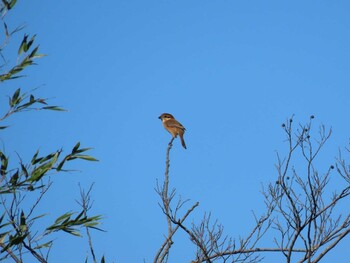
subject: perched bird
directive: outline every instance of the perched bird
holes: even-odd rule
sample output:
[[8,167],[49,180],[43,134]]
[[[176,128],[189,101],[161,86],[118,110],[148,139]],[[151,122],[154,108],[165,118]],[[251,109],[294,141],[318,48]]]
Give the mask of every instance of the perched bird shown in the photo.
[[174,118],[171,114],[167,113],[163,113],[160,117],[159,115],[159,119],[161,119],[164,127],[173,137],[174,138],[176,138],[178,134],[179,135],[181,142],[182,146],[186,149],[187,149],[186,146],[183,136],[185,131],[185,127]]

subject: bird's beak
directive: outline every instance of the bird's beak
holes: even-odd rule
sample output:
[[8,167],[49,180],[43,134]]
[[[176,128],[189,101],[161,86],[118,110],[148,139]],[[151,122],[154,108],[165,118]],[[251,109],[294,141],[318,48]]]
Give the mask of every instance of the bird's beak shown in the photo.
[[157,117],[160,119],[161,119],[161,116]]

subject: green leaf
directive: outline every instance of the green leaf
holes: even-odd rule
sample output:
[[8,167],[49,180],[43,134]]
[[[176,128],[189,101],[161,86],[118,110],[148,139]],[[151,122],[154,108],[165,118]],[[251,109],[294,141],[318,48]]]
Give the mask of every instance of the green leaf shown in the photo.
[[27,41],[28,35],[25,34],[22,41],[18,51],[18,55],[20,55],[24,52],[26,52],[28,48],[27,47]]
[[19,244],[27,237],[28,233],[27,233],[23,235],[22,235],[18,233],[17,232],[15,236],[10,235],[9,240],[9,244],[6,246],[5,246],[1,252],[5,251],[9,248],[15,245],[18,245]]
[[78,215],[75,219],[74,221],[78,221],[84,214],[85,211],[83,210],[82,212],[78,214]]
[[81,159],[89,161],[97,161],[99,160],[95,158],[88,155],[77,155],[74,157]]
[[63,231],[73,235],[76,236],[81,237],[82,235],[78,232],[71,228],[66,228],[61,230],[63,230]]
[[39,46],[38,46],[36,47],[35,47],[29,55],[28,58],[30,58],[30,60],[33,58],[35,58],[35,56],[39,48]]
[[31,58],[36,59],[41,58],[47,55],[45,54],[34,54],[36,55]]
[[68,212],[64,214],[59,217],[55,220],[55,224],[57,224],[63,221],[67,218],[71,218],[69,217],[71,216],[75,213],[71,212]]
[[48,214],[43,214],[39,215],[35,217],[30,219],[30,221],[35,221],[35,220],[43,217],[47,215]]
[[18,88],[13,95],[10,101],[10,106],[13,107],[17,104],[19,103],[20,88]]
[[98,229],[96,226],[101,224],[98,222],[88,222],[90,223],[85,223],[84,226],[86,227]]
[[36,102],[47,105],[46,100],[41,98],[40,98],[36,100]]
[[19,111],[27,108],[36,102],[37,101],[30,101],[28,102],[23,104],[17,107],[17,111]]
[[81,227],[88,227],[92,228],[97,229],[95,226],[99,224],[98,220],[100,220],[101,216],[97,216],[91,217],[89,218],[85,216],[85,211],[83,210],[73,219],[72,220],[71,216],[76,213],[68,212],[62,215],[58,218],[56,219],[55,223],[46,229],[46,235],[54,231],[63,231],[76,236],[81,236],[79,229]]
[[29,175],[27,170],[25,166],[24,166],[22,162],[21,165],[22,172],[25,176],[27,179]]
[[[60,152],[56,152],[50,161],[45,163],[38,167],[33,170],[30,179],[29,177],[29,181],[34,182],[39,181],[45,174],[47,172],[51,169],[52,169],[58,158]],[[37,160],[39,160],[38,158]]]
[[18,181],[19,175],[18,169],[12,176],[10,180],[11,185],[16,186]]
[[[0,224],[1,224],[6,214],[6,212],[4,212],[2,216],[0,218]],[[1,225],[0,227],[1,229]]]
[[36,159],[39,153],[39,150],[37,150],[37,151],[34,155],[31,161],[32,166],[33,165],[38,162],[36,160],[38,159]]
[[81,153],[92,149],[94,148],[83,148],[78,150],[74,153]]
[[[9,10],[13,8],[17,1],[18,0],[12,0],[9,2],[5,1],[7,0],[2,0],[3,3],[7,10]],[[1,10],[2,12],[2,9]]]
[[72,154],[77,153],[75,152],[79,149],[80,145],[80,142],[78,142],[74,147],[72,150]]
[[5,35],[7,39],[9,36],[8,27],[6,23],[4,21]]
[[18,0],[12,0],[10,3],[10,9],[13,8],[17,1]]
[[47,110],[62,111],[66,111],[66,110],[57,106],[46,106],[41,109]]
[[[10,9],[10,5],[6,0],[2,0],[3,3],[7,10],[8,9],[9,10]],[[1,10],[2,12],[2,9]]]
[[26,232],[28,228],[26,222],[26,218],[24,213],[22,209],[21,213],[20,222],[20,227],[23,232]]
[[1,164],[0,173],[1,175],[5,175],[6,173],[7,168],[8,164],[8,158],[6,158],[6,157],[0,150],[0,156]]
[[53,241],[48,241],[50,242],[47,242],[43,244],[39,245],[35,247],[34,248],[34,249],[49,248],[52,246]]
[[58,152],[52,153],[46,156],[47,157],[40,158],[39,164],[40,162],[40,164],[45,162],[45,161],[49,160],[53,158],[58,154],[58,155],[60,154],[59,150]]
[[57,171],[61,171],[64,164],[66,160],[66,158],[62,160],[59,164],[56,169]]
[[27,52],[29,50],[35,39],[36,35],[34,35],[29,41],[27,44],[27,48],[23,51]]

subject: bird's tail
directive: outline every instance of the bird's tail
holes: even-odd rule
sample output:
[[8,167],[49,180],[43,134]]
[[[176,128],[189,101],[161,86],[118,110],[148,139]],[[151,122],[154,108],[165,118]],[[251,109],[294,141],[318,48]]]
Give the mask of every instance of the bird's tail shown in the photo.
[[186,149],[187,149],[183,136],[184,135],[179,134],[179,135],[181,142],[182,146]]

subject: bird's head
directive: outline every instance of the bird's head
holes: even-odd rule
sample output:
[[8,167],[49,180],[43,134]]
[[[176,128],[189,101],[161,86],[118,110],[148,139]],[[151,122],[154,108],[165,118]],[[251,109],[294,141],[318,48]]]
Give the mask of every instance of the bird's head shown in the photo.
[[168,113],[164,113],[160,115],[159,118],[160,119],[163,121],[171,119],[174,119],[173,115],[172,115]]

